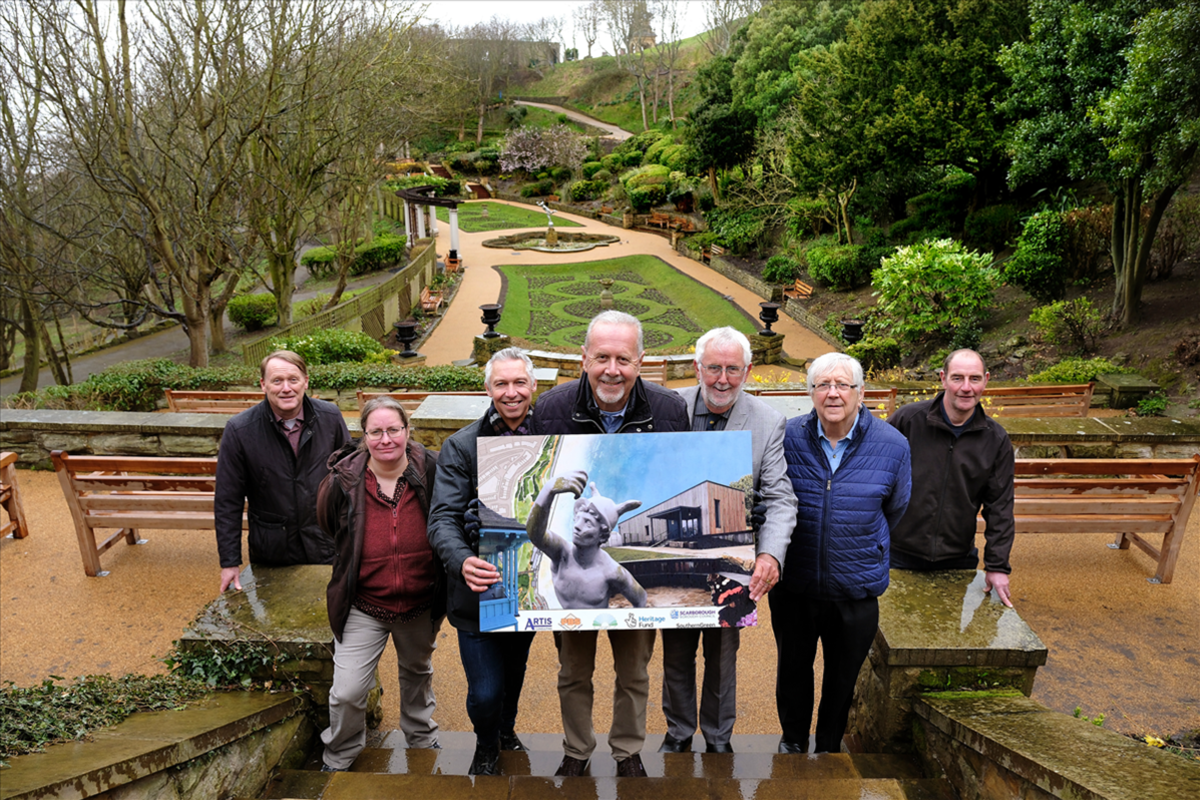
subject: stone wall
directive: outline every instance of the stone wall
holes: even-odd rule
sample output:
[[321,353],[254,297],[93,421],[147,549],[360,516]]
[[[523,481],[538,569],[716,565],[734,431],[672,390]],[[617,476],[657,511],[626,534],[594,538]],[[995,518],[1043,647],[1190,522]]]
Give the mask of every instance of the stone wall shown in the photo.
[[259,797],[276,767],[298,768],[316,736],[317,730],[305,712],[309,704],[303,694],[272,694],[257,692],[214,693],[179,710],[134,714],[118,725],[97,731],[86,741],[54,745],[41,752],[11,758],[3,774],[4,800],[65,799],[103,797],[115,800],[217,800],[225,797]]
[[917,702],[913,736],[917,753],[928,776],[945,778],[952,784],[961,800],[1048,800],[1052,798],[1100,800],[1104,798],[1194,798],[1200,782],[1200,766],[1084,720],[1054,712],[1021,695],[1004,695],[991,692],[929,694]]

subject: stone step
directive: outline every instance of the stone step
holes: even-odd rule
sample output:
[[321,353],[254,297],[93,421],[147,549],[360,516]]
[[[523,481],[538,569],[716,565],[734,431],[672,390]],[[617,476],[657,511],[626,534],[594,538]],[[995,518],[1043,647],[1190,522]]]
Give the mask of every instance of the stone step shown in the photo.
[[[723,800],[882,800],[956,800],[947,782],[942,780],[910,779],[823,778],[811,780],[785,777],[747,780],[731,778],[659,777],[635,778],[598,777],[564,778],[525,776],[404,775],[346,772],[332,774],[301,772],[283,776],[264,797],[294,800],[370,800],[401,797],[428,800],[531,800],[566,797],[623,800],[695,800],[699,798],[719,798]],[[800,760],[808,757],[794,754],[786,758]]]
[[901,756],[873,754],[776,754],[778,736],[733,736],[734,754],[682,753],[657,754],[662,735],[649,735],[642,756],[649,778],[641,779],[616,778],[615,765],[601,734],[586,778],[566,779],[552,777],[561,759],[561,734],[520,734],[529,751],[501,753],[502,776],[472,778],[466,775],[474,750],[474,734],[461,732],[440,732],[441,750],[410,750],[403,748],[403,736],[397,731],[375,733],[349,773],[321,773],[318,754],[305,770],[281,771],[262,797],[313,800],[407,796],[438,798],[535,798],[559,793],[563,788],[576,787],[584,798],[654,797],[658,800],[701,797],[738,798],[863,798],[919,800],[953,800],[953,793],[944,781],[923,779],[917,763]]

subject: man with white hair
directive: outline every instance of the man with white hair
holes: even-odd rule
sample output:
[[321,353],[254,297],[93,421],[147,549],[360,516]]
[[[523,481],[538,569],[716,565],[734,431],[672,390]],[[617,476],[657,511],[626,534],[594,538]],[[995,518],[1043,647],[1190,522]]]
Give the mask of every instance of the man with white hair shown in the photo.
[[427,528],[430,544],[445,565],[448,581],[447,613],[457,631],[460,655],[467,681],[467,710],[477,737],[476,749],[468,774],[497,775],[500,750],[521,751],[526,749],[514,731],[533,632],[481,633],[479,629],[479,597],[502,578],[493,564],[478,556],[478,527],[468,533],[465,515],[470,502],[477,498],[477,440],[481,437],[534,434],[534,420],[530,406],[536,383],[532,361],[521,349],[513,347],[496,352],[484,367],[485,386],[492,403],[482,417],[454,434],[441,447]]
[[[750,430],[752,437],[752,476],[755,491],[765,509],[765,519],[757,530],[755,567],[749,581],[750,599],[757,601],[778,582],[795,522],[796,498],[787,477],[783,449],[785,417],[765,402],[741,390],[753,367],[750,343],[746,336],[730,326],[707,331],[696,343],[694,363],[697,385],[679,391],[687,406],[692,431]],[[701,629],[664,629],[662,706],[668,729],[659,752],[688,752],[698,723],[708,752],[733,752],[730,742],[736,717],[736,657],[740,642],[739,627]],[[703,642],[704,669],[697,721],[696,672],[696,651]]]
[[889,585],[889,534],[906,512],[912,486],[908,441],[887,423],[876,419],[862,403],[863,375],[861,364],[847,354],[829,353],[817,358],[807,370],[814,411],[788,421],[783,445],[788,475],[798,501],[797,517],[781,582],[768,595],[778,656],[776,702],[783,735],[778,748],[781,753],[807,753],[814,698],[814,662],[819,639],[823,655],[823,676],[814,752],[839,752],[860,667],[867,655],[878,625],[878,598]]
[[[582,349],[582,378],[550,389],[538,401],[538,432],[545,434],[590,434],[688,431],[689,425],[684,401],[673,391],[640,380],[639,370],[644,353],[641,325],[635,317],[612,309],[599,314],[590,322]],[[616,675],[613,702],[613,721],[608,740],[620,777],[638,777],[647,775],[639,754],[644,743],[649,684],[648,665],[654,648],[655,630],[609,630]],[[554,633],[560,660],[558,687],[564,732],[564,757],[555,775],[567,777],[584,775],[596,744],[592,720],[594,662],[598,635],[594,630]]]

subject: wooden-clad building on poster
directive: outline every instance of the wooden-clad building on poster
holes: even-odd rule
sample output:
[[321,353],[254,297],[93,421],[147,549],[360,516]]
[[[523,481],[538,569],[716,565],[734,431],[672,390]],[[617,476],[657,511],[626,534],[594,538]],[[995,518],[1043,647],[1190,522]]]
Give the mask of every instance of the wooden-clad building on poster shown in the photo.
[[748,528],[743,491],[713,481],[705,481],[618,524],[621,542],[626,545],[698,548],[753,543],[753,531]]

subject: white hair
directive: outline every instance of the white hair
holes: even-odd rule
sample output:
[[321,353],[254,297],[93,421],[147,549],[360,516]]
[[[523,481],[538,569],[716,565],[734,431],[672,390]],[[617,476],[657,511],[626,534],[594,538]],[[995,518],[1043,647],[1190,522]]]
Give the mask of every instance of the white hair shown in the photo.
[[744,334],[732,327],[721,327],[710,330],[700,337],[695,345],[695,362],[701,365],[707,348],[711,345],[735,345],[741,348],[743,357],[743,367],[752,364],[752,352],[750,342]]
[[484,369],[485,385],[490,387],[491,378],[494,364],[503,361],[521,361],[524,365],[531,386],[536,385],[536,381],[533,363],[528,355],[518,347],[510,347],[498,351],[491,356]]
[[585,337],[584,348],[588,350],[593,330],[598,324],[617,325],[624,325],[634,327],[637,333],[636,352],[640,354],[644,351],[643,340],[643,331],[640,321],[632,315],[613,309],[598,313],[589,323]]
[[810,391],[834,372],[841,370],[849,371],[851,380],[856,388],[861,389],[864,384],[864,376],[861,364],[854,358],[844,353],[836,352],[830,352],[818,357],[809,366],[807,372],[808,384]]

